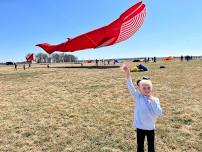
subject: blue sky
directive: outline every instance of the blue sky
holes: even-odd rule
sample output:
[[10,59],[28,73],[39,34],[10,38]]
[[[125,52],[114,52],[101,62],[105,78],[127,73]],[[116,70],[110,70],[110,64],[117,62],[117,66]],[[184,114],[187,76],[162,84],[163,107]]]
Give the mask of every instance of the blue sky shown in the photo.
[[[20,61],[24,60],[24,56],[28,53],[36,53],[44,51],[34,46],[35,44],[43,42],[56,43],[64,42],[67,37],[73,37],[93,29],[100,27],[109,23],[116,19],[122,13],[131,6],[138,2],[137,0],[57,0],[53,1],[49,0],[0,0],[0,62],[9,60]],[[124,42],[114,46],[93,50],[80,51],[80,52],[72,53],[80,58],[78,59],[92,59],[130,57],[153,56],[185,55],[189,54],[194,55],[202,55],[202,0],[145,0],[147,7],[147,17],[143,26],[135,36]]]

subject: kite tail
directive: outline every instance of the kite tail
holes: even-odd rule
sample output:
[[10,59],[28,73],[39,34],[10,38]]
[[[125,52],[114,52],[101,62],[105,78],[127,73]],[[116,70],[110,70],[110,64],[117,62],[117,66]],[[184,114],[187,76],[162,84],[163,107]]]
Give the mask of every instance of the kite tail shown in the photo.
[[40,47],[41,48],[46,52],[49,54],[53,54],[51,53],[55,52],[55,47],[54,46],[47,43],[42,43],[44,44],[37,44],[36,46]]

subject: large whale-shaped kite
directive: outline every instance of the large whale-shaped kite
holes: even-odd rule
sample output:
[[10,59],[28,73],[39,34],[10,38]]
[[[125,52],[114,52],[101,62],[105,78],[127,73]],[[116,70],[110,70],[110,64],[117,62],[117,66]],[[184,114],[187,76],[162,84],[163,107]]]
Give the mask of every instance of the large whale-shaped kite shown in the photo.
[[110,24],[92,31],[81,35],[74,38],[68,38],[68,40],[67,41],[60,44],[55,45],[51,45],[47,43],[39,44],[35,45],[39,47],[40,47],[50,54],[56,51],[63,52],[71,52],[94,48],[94,49],[107,46],[110,46],[126,40],[135,34],[138,30],[143,24],[146,14],[146,8],[145,4],[142,3],[144,2],[139,2],[130,8],[125,12],[116,20]]

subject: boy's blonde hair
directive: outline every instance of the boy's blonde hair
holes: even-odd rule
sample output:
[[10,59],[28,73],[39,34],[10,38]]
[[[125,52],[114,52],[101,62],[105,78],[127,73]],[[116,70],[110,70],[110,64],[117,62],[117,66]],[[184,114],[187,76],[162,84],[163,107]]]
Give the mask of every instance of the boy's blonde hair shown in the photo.
[[139,84],[141,88],[142,85],[147,85],[151,87],[151,90],[153,88],[153,84],[152,84],[151,80],[141,80]]

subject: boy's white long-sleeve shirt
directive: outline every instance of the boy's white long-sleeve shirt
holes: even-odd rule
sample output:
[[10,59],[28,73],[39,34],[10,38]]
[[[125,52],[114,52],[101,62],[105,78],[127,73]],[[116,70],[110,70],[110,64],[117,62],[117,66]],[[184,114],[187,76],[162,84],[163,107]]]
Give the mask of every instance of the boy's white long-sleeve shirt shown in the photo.
[[132,82],[132,80],[130,76],[127,81],[128,88],[131,94],[136,102],[134,110],[134,127],[139,129],[148,130],[154,130],[155,128],[156,119],[162,114],[162,111],[160,105],[159,99],[155,97],[153,97],[152,101],[149,102],[147,97],[142,95],[137,91]]

